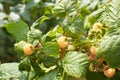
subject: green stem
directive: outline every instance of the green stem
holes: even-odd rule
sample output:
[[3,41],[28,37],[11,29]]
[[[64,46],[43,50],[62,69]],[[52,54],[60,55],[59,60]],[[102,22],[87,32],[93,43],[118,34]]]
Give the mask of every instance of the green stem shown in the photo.
[[65,71],[64,70],[62,76],[61,80],[64,80]]
[[[35,28],[35,26],[37,26],[39,24],[39,21],[41,21],[41,23],[46,20],[49,19],[48,17],[45,16],[43,16],[37,19],[34,23],[32,24],[31,28]],[[42,20],[43,18],[46,18],[46,19]],[[41,20],[42,20],[42,21]]]

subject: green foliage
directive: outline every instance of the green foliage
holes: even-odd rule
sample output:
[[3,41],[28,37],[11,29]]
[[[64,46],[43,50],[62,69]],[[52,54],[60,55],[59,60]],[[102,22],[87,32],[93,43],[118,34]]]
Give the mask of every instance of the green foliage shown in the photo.
[[42,70],[42,68],[36,63],[34,59],[30,58],[30,62],[34,71],[36,72],[34,73],[38,76],[41,76],[45,74],[44,70]]
[[87,68],[89,64],[89,58],[84,54],[77,52],[70,52],[66,54],[63,61],[63,66],[65,67],[63,67],[65,71],[66,72],[70,75],[75,77],[78,78],[85,77],[86,75]]
[[58,58],[50,57],[45,57],[42,62],[44,66],[48,68],[52,66],[57,65],[57,64],[59,60]]
[[57,71],[56,70],[52,70],[54,71],[51,71],[47,73],[43,76],[38,79],[39,80],[56,80]]
[[70,15],[71,13],[75,11],[75,10],[78,5],[78,0],[58,0],[56,4],[55,5],[55,6],[52,10],[53,14],[59,17],[65,17],[66,15]]
[[27,37],[27,41],[30,43],[34,43],[35,40],[37,40],[41,41],[42,33],[39,29],[31,28],[32,29],[28,32]]
[[22,21],[18,22],[19,23],[15,22],[12,22],[6,25],[6,28],[9,33],[13,36],[17,43],[18,42],[22,40],[25,40],[26,42],[27,38],[27,33],[29,29],[28,25]]
[[120,63],[119,65],[120,61],[119,59],[120,51],[119,53],[120,45],[119,47],[120,43],[120,39],[119,38],[120,34],[120,30],[113,30],[111,31],[107,34],[105,35],[102,41],[99,49],[97,55],[98,53],[98,58],[100,55],[104,57],[105,60],[110,67],[116,68],[120,67]]
[[53,30],[50,31],[43,36],[43,41],[46,42],[55,41],[57,39],[53,39],[63,34],[63,32],[64,32],[62,27],[58,25],[56,26],[55,26]]
[[59,57],[59,45],[55,42],[48,42],[44,44],[43,47],[43,51],[46,55],[50,56]]
[[106,9],[103,15],[103,24],[104,22],[106,26],[116,28],[120,26],[120,8],[119,4],[120,6],[120,1],[118,0],[112,0],[112,2],[108,4],[107,5],[105,8]]
[[77,16],[69,19],[72,19],[66,23],[68,24],[63,27],[64,31],[64,34],[68,36],[72,36],[77,37],[81,35],[86,33],[86,31],[83,26],[83,21],[82,21],[80,16]]
[[19,69],[21,72],[24,71],[28,71],[28,73],[31,69],[31,67],[29,59],[27,57],[25,58],[21,61],[19,65]]
[[19,53],[23,53],[21,54],[25,53],[23,51],[23,46],[27,43],[24,41],[20,41],[20,42],[15,44],[14,47],[15,45],[15,50]]
[[101,8],[93,12],[89,15],[87,16],[84,22],[84,26],[87,30],[88,29],[97,21],[98,21],[102,14],[104,10],[105,9],[101,9]]
[[5,80],[14,79],[25,80],[27,78],[27,74],[25,73],[21,73],[18,68],[19,63],[3,63],[5,64],[1,64],[0,67],[0,80]]
[[[10,0],[8,1],[2,0],[0,4],[0,28],[1,28],[0,32],[0,36],[4,39],[6,35],[13,36],[9,38],[15,38],[15,43],[13,40],[15,50],[20,54],[21,59],[17,65],[15,63],[15,68],[10,66],[7,70],[5,67],[5,72],[3,72],[4,67],[1,67],[3,64],[0,67],[0,79],[15,79],[17,74],[8,75],[3,78],[4,74],[9,74],[10,71],[8,69],[14,70],[17,69],[17,71],[21,77],[16,79],[22,80],[83,80],[81,79],[94,80],[96,79],[101,80],[119,80],[120,75],[118,70],[116,69],[120,67],[120,62],[119,58],[120,54],[119,48],[120,42],[120,31],[119,26],[120,1],[116,0],[59,0],[18,0],[20,1]],[[106,66],[110,69],[110,67],[115,68],[116,72],[115,75],[110,78],[105,77],[103,71]],[[32,45],[32,55],[25,55],[23,48],[27,43]],[[25,49],[28,53],[31,52],[31,46]],[[0,40],[0,44],[4,44],[5,42]],[[2,29],[6,33],[5,35],[2,34]],[[60,45],[65,46],[65,48],[61,48]],[[73,49],[69,49],[71,45]],[[91,49],[91,47],[95,47],[95,49]],[[0,46],[0,50],[3,51]],[[19,69],[21,72],[18,71],[18,67]],[[60,37],[63,36],[63,39]],[[7,66],[9,65],[4,65]]]

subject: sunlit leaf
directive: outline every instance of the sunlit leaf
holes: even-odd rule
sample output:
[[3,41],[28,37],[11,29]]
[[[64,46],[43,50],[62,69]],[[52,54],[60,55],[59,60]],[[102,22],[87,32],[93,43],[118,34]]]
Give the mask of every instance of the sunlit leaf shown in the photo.
[[25,80],[27,78],[26,75],[27,77],[26,73],[21,73],[18,68],[19,63],[3,63],[5,64],[1,64],[0,67],[0,79],[3,80],[8,80],[12,78],[13,79]]
[[100,45],[100,48],[98,49],[97,56],[98,58],[102,56],[110,67],[116,68],[120,67],[120,63],[119,65],[120,61],[119,57],[120,55],[120,30],[112,30],[106,35],[105,35]]
[[49,56],[58,57],[59,55],[59,45],[55,42],[48,42],[44,44],[43,47],[43,52]]
[[103,15],[102,19],[103,17],[103,24],[104,22],[106,26],[110,27],[114,27],[115,28],[120,27],[120,1],[118,0],[112,0],[112,2],[110,2],[110,3],[106,5],[105,9],[106,9],[104,14]]
[[81,78],[86,76],[87,68],[89,63],[89,59],[88,56],[82,53],[76,52],[68,52],[65,56],[63,62],[63,67],[65,71],[66,72],[70,75],[76,77],[77,78]]

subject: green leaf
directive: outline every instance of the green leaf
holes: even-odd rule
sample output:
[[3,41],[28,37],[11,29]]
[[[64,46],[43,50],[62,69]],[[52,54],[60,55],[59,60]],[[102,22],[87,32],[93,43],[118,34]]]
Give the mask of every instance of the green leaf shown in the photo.
[[35,72],[36,71],[32,70],[28,73],[30,74],[26,77],[28,77],[28,80],[33,80],[36,76]]
[[36,61],[32,58],[30,58],[30,62],[32,67],[36,74],[36,75],[41,76],[45,74],[44,70],[42,70],[42,69],[37,62],[34,62]]
[[26,71],[30,72],[31,68],[30,62],[28,58],[29,57],[25,57],[22,61],[21,59],[20,65],[19,63],[19,67],[18,65],[20,71]]
[[80,16],[78,16],[76,17],[71,19],[70,23],[69,21],[68,23],[64,28],[64,34],[68,36],[73,36],[73,37],[77,36],[77,37],[81,35],[81,34],[85,34],[86,32],[86,31],[83,26],[83,23]]
[[46,42],[48,43],[44,43],[43,46],[43,51],[46,55],[55,57],[59,57],[59,45],[55,42]]
[[116,68],[120,67],[120,58],[119,60],[120,52],[120,30],[118,29],[114,30],[109,31],[111,32],[107,32],[109,33],[105,35],[103,39],[97,52],[97,58],[102,57],[100,56],[104,57],[104,59],[110,67]]
[[43,36],[43,41],[45,42],[49,42],[53,40],[56,36],[55,34],[57,34],[53,31],[49,31],[46,35]]
[[58,63],[58,59],[53,57],[50,57],[46,56],[43,60],[43,62],[44,66],[48,68],[52,66],[57,64]]
[[12,22],[6,25],[6,27],[5,27],[8,32],[13,36],[17,43],[18,42],[22,40],[26,41],[27,39],[27,33],[29,30],[29,28],[27,24],[22,21],[18,21],[20,22]]
[[104,22],[106,26],[111,27],[115,27],[113,28],[120,27],[120,1],[118,0],[112,0],[112,2],[107,5],[106,8],[105,13],[103,15],[103,24]]
[[26,5],[26,9],[30,9],[35,6],[41,1],[39,0],[30,0]]
[[61,0],[57,1],[59,3],[56,3],[54,8],[52,9],[52,13],[57,16],[62,17],[64,17],[72,12],[76,9],[77,4],[77,0]]
[[97,7],[100,2],[100,0],[86,0],[88,1],[84,0],[81,0],[80,8],[84,8],[85,7],[90,10],[94,10],[96,7],[96,5]]
[[[31,17],[28,10],[22,10],[24,11],[20,13],[20,14],[23,19],[24,20],[30,22],[31,21]],[[21,8],[21,7],[20,6],[20,8]]]
[[41,41],[42,33],[39,29],[34,28],[30,28],[32,29],[27,33],[27,41],[31,43],[34,43],[35,40]]
[[44,21],[50,19],[46,16],[42,16],[36,20],[32,25],[31,28],[35,28],[38,24],[42,24]]
[[57,26],[52,29],[54,30],[49,31],[45,36],[44,34],[43,40],[46,42],[55,40],[55,38],[63,34],[63,28],[58,25]]
[[50,7],[55,5],[51,2],[45,2],[41,4],[41,7]]
[[14,44],[15,50],[19,53],[20,53],[24,54],[23,47],[27,42],[23,41],[21,41],[19,42]]
[[92,13],[87,16],[86,17],[84,23],[84,27],[87,29],[91,27],[101,16],[104,10],[105,9],[98,9],[92,12]]
[[10,78],[12,78],[16,80],[18,79],[19,80],[26,80],[27,76],[26,77],[26,73],[21,73],[18,68],[19,63],[3,63],[5,64],[1,64],[0,67],[0,80],[10,80]]
[[87,69],[85,68],[87,68],[89,63],[89,59],[88,56],[82,53],[76,52],[68,52],[65,56],[63,62],[63,67],[65,71],[66,72],[70,75],[76,77],[77,78],[81,78],[86,76]]
[[91,1],[89,5],[89,6],[86,7],[90,10],[93,10],[99,5],[100,1],[101,0],[89,0]]
[[51,71],[40,77],[38,80],[56,80],[57,71],[56,70],[52,70],[54,71]]

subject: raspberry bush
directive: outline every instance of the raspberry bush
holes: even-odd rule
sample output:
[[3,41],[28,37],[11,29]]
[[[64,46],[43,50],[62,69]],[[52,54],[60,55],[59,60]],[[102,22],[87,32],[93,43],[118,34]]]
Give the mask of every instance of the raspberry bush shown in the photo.
[[[23,79],[18,78],[18,79],[23,80],[97,80],[119,80],[120,78],[120,71],[119,73],[120,61],[119,57],[120,55],[120,1],[118,0],[92,0],[94,1],[88,0],[87,2],[84,0],[56,0],[53,4],[55,5],[51,5],[51,15],[53,16],[45,15],[44,15],[39,18],[30,26],[26,25],[28,24],[21,20],[20,20],[16,22],[10,22],[4,26],[9,34],[15,39],[14,49],[15,47],[16,52],[21,55],[21,59],[19,63],[17,64],[18,68],[19,69],[17,69],[21,76],[23,73],[24,75]],[[48,21],[54,21],[50,18],[53,17],[56,22],[52,25],[51,23],[51,29],[45,33],[38,27],[41,26],[45,26],[42,24]],[[1,77],[0,78],[1,79],[5,79],[7,78]],[[12,78],[15,79],[14,75]]]

